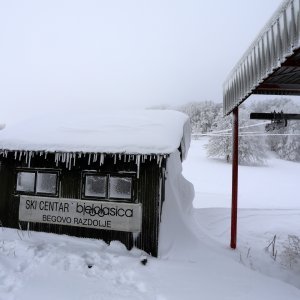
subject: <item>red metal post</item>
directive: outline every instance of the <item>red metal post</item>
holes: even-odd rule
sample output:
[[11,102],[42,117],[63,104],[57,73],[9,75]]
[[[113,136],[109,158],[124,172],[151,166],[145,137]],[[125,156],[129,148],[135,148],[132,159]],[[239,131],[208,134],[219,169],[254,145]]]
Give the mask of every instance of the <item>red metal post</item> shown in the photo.
[[231,240],[230,245],[232,249],[236,249],[237,231],[237,214],[238,192],[238,140],[239,134],[238,129],[239,125],[238,116],[238,107],[236,107],[233,111],[233,116],[232,145],[232,196],[231,219]]

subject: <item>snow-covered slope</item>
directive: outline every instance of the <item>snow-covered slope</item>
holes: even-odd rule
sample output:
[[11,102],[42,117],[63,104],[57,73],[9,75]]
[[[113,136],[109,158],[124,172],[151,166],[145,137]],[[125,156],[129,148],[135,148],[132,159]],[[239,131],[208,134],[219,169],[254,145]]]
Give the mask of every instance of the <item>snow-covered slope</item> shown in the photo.
[[[300,203],[298,194],[299,188],[299,183],[300,163],[296,163],[275,158],[270,155],[266,166],[261,167],[239,166],[239,208],[248,208],[293,209],[300,209]],[[194,204],[195,208],[224,207],[231,207],[231,189],[232,165],[218,159],[207,158],[206,153],[205,145],[208,141],[207,137],[192,142],[188,160],[184,163],[183,174],[194,186],[196,194]]]

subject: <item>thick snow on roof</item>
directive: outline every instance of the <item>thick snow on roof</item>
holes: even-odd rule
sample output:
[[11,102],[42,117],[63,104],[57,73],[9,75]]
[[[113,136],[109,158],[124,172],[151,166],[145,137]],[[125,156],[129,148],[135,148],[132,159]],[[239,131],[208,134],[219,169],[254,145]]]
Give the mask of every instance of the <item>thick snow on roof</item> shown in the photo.
[[137,110],[131,111],[125,110],[123,111],[104,111],[99,113],[89,114],[67,114],[43,117],[27,121],[11,127],[8,126],[0,132],[0,149],[14,151],[14,150],[35,151],[60,152],[127,153],[132,154],[168,154],[173,152],[181,145],[184,158],[190,143],[190,129],[188,116],[180,112],[168,110]]

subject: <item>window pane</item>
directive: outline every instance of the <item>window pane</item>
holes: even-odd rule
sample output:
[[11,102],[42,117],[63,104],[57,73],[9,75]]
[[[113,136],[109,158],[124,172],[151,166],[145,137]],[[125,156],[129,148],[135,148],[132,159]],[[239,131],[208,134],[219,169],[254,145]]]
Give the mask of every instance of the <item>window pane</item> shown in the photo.
[[102,176],[96,176],[88,175],[86,176],[85,187],[85,196],[94,197],[102,197],[102,198],[106,197],[106,177]]
[[36,192],[39,193],[52,194],[56,194],[57,180],[57,174],[55,173],[42,173],[38,172],[37,177],[37,181]]
[[125,199],[131,199],[131,192],[132,182],[132,178],[126,177],[110,177],[110,198]]
[[16,189],[17,191],[28,192],[34,192],[35,177],[35,173],[31,172],[18,172],[17,177],[17,185]]

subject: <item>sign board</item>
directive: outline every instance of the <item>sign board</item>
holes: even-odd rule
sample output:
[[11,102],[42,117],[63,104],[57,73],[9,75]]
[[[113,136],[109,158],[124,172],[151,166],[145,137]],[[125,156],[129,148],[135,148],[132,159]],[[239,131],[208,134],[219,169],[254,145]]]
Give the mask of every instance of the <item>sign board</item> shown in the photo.
[[141,204],[125,203],[101,201],[80,200],[76,199],[43,197],[20,195],[19,218],[20,221],[44,223],[63,225],[82,227],[93,228],[107,230],[113,230],[129,232],[141,232],[142,208]]

